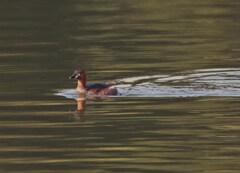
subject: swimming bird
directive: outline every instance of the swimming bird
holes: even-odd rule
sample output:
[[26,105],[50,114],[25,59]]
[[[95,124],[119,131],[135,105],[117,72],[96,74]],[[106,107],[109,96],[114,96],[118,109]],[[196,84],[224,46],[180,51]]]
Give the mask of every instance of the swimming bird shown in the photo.
[[75,79],[79,82],[78,83],[76,90],[81,94],[86,95],[88,92],[88,94],[101,95],[117,95],[118,93],[117,89],[108,84],[94,83],[96,84],[86,84],[87,77],[86,76],[86,72],[84,70],[78,69],[76,70],[75,70],[73,74],[68,78],[71,79]]

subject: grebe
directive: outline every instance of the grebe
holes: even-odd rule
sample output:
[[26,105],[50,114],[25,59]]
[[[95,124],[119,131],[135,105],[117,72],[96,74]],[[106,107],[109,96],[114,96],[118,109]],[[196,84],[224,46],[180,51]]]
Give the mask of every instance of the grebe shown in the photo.
[[107,84],[100,84],[98,83],[94,84],[90,84],[86,85],[86,80],[87,80],[85,71],[80,69],[76,70],[75,70],[72,76],[69,77],[69,79],[74,79],[78,80],[78,84],[76,90],[82,94],[84,95],[88,93],[90,94],[107,95],[117,95],[118,93],[117,89],[115,87],[111,87],[111,85]]

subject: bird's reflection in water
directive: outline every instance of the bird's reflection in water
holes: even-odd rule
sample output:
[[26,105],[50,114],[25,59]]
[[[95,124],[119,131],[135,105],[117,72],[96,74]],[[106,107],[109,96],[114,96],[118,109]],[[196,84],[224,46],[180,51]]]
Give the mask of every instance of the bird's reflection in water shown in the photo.
[[71,119],[75,121],[81,122],[85,122],[87,118],[85,112],[86,111],[86,107],[87,101],[96,102],[108,101],[112,100],[111,98],[107,97],[102,97],[90,96],[92,97],[88,96],[90,97],[78,97],[80,98],[76,99],[77,103],[77,109],[74,113],[70,118]]
[[74,113],[72,119],[76,121],[83,122],[86,120],[86,117],[84,113],[85,113],[86,105],[86,99],[84,98],[81,98],[77,99],[77,109]]

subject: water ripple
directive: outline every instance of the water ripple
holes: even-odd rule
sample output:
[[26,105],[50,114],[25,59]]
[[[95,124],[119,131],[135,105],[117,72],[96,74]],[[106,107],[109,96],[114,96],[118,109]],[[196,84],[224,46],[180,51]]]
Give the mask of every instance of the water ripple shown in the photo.
[[[142,76],[132,77],[121,79],[115,81],[116,85],[115,86],[119,91],[120,95],[117,97],[190,97],[213,96],[218,96],[220,97],[225,96],[236,97],[240,97],[240,68],[223,68],[219,69],[206,69],[196,70],[190,73],[182,73],[179,75],[164,75]],[[68,98],[77,99],[78,94],[75,90],[71,89],[62,90],[56,94]]]

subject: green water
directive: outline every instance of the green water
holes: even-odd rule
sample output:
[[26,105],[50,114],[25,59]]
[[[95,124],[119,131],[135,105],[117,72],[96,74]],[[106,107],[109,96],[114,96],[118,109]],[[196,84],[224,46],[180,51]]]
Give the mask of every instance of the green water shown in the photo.
[[[111,82],[122,78],[158,75],[175,75],[187,73],[200,69],[227,68],[239,68],[240,48],[240,23],[240,2],[236,0],[210,0],[206,1],[184,0],[175,1],[141,0],[119,1],[101,0],[80,1],[74,0],[21,0],[1,0],[0,5],[0,161],[0,172],[38,172],[71,172],[108,173],[112,172],[143,173],[191,173],[196,172],[203,173],[238,173],[240,169],[240,140],[239,97],[228,97],[219,95],[218,97],[163,97],[122,97],[99,100],[95,99],[87,100],[84,107],[79,109],[75,100],[55,95],[59,90],[75,88],[75,82],[67,80],[75,68],[80,67],[87,71],[89,81],[104,82]],[[239,84],[236,89],[240,88]]]

